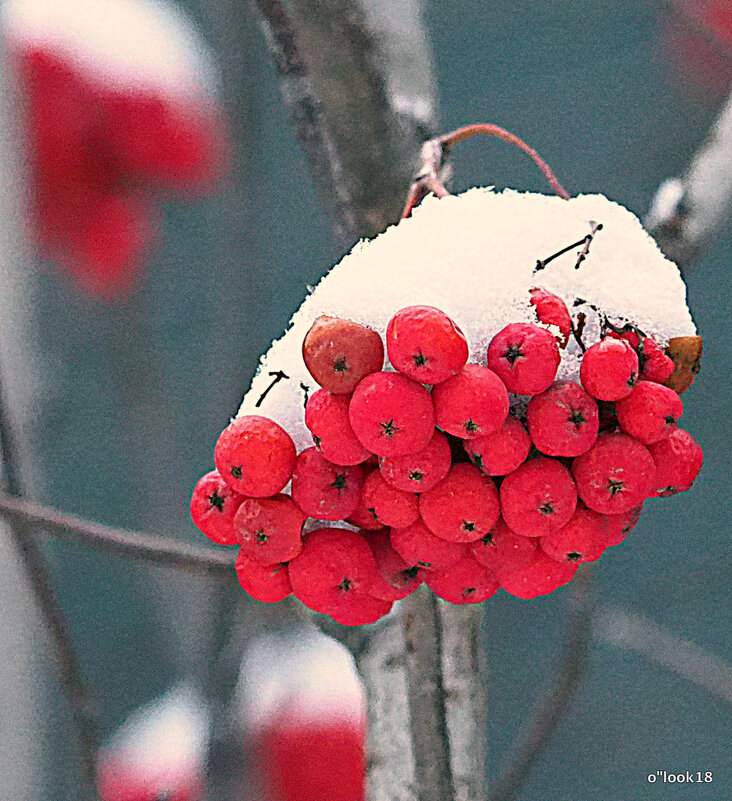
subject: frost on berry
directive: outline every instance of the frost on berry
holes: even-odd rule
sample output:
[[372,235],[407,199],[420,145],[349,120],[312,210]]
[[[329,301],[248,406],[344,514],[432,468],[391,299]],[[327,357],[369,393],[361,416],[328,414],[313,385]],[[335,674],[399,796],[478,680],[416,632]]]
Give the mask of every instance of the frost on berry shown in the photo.
[[655,465],[655,473],[652,490],[649,494],[654,497],[673,495],[690,489],[703,464],[703,455],[702,448],[690,434],[682,429],[676,428],[665,438],[647,447]]
[[588,348],[582,359],[580,370],[581,382],[586,391],[595,398],[604,401],[616,401],[629,395],[638,380],[639,361],[636,352],[626,340],[608,336]]
[[301,534],[306,516],[287,495],[280,494],[271,498],[249,498],[244,500],[239,507],[234,518],[234,530],[241,547],[241,553],[253,561],[263,565],[270,565],[289,561],[301,551]]
[[280,602],[290,595],[292,590],[289,579],[287,564],[263,565],[248,558],[241,550],[235,562],[235,569],[239,583],[246,593],[256,600],[268,603]]
[[577,562],[560,562],[550,557],[542,549],[538,549],[532,560],[529,564],[509,573],[503,573],[498,576],[501,589],[514,596],[526,600],[549,594],[572,580],[577,570]]
[[590,509],[606,514],[620,514],[641,503],[650,493],[654,485],[656,470],[651,454],[645,446],[623,433],[608,432],[601,434],[592,449],[573,460],[572,471],[579,496]]
[[536,325],[523,323],[511,323],[499,331],[493,338],[488,348],[488,367],[497,374],[510,392],[523,395],[534,395],[546,390],[554,381],[560,361],[559,351],[556,340],[549,331]]
[[509,474],[517,468],[525,461],[529,454],[531,446],[531,440],[522,423],[512,415],[508,415],[500,428],[493,433],[464,441],[464,448],[470,459],[485,475],[494,476],[501,476]]
[[392,546],[389,532],[386,528],[366,533],[365,538],[374,556],[377,568],[383,582],[375,582],[370,593],[376,597],[386,601],[395,601],[403,599],[416,590],[422,582],[421,572],[419,568],[406,562]]
[[556,295],[541,288],[531,288],[530,293],[530,303],[535,307],[538,321],[546,326],[554,326],[559,329],[560,335],[556,338],[560,348],[565,348],[568,343],[572,328],[572,321],[566,305],[563,300]]
[[410,526],[401,529],[395,528],[391,529],[390,538],[393,547],[408,564],[427,569],[436,570],[444,570],[452,566],[468,553],[468,546],[462,543],[449,542],[433,534],[425,525],[421,519]]
[[437,536],[451,542],[473,542],[484,536],[493,528],[499,517],[499,503],[498,492],[492,480],[482,475],[474,465],[462,463],[453,465],[447,476],[432,489],[420,495],[419,508],[421,516],[426,526]]
[[675,367],[673,360],[667,355],[656,341],[649,337],[643,338],[643,354],[642,359],[639,359],[641,372],[641,378],[663,384],[668,381],[674,371]]
[[597,402],[578,384],[570,381],[556,381],[544,392],[530,399],[527,409],[527,423],[531,439],[538,450],[547,455],[569,457],[576,456],[590,449],[596,440],[599,428],[599,419]]
[[227,546],[237,544],[237,539],[233,527],[233,518],[244,497],[232,491],[230,487],[225,483],[218,472],[214,470],[207,473],[199,479],[193,491],[190,503],[190,512],[193,523],[207,538],[217,544]]
[[442,432],[435,430],[431,439],[423,449],[413,454],[395,457],[381,457],[379,461],[379,469],[385,481],[394,487],[401,490],[414,493],[419,493],[429,490],[446,476],[451,464],[451,451],[449,443],[446,437]]
[[368,376],[361,381],[354,392],[349,407],[349,414],[352,427],[362,445],[378,456],[401,456],[422,450],[432,438],[435,423],[433,403],[429,392],[419,384],[398,373],[380,372]]
[[358,506],[363,480],[363,469],[360,465],[354,466],[342,466],[329,463],[313,446],[298,455],[292,477],[292,497],[296,504],[308,516],[321,520],[344,520],[352,514]]
[[335,464],[349,466],[361,463],[368,459],[371,454],[359,441],[352,429],[349,416],[350,395],[330,393],[322,388],[309,397],[305,410],[305,424],[312,434],[318,449],[327,460]]
[[468,358],[468,344],[461,330],[443,311],[430,306],[411,306],[398,311],[389,322],[386,331],[386,343],[389,360],[396,370],[418,382],[426,384],[437,384],[455,375],[463,368]]
[[502,381],[492,370],[478,364],[467,364],[460,373],[434,387],[432,395],[435,409],[436,424],[445,432],[463,439],[470,439],[497,431],[506,419],[509,407],[508,393]]
[[534,557],[537,547],[537,539],[519,535],[512,531],[501,517],[493,529],[480,540],[470,545],[472,555],[482,564],[497,575],[518,569],[529,563]]
[[369,474],[363,484],[361,495],[361,504],[382,526],[391,527],[405,527],[411,525],[419,518],[419,505],[417,496],[412,492],[407,492],[397,489],[386,482],[380,472],[376,470]]
[[605,541],[606,547],[613,547],[619,545],[636,525],[642,512],[643,505],[642,503],[623,513],[612,515],[605,515],[606,524]]
[[376,566],[376,562],[369,546],[362,536],[352,531],[339,528],[321,528],[311,532],[304,538],[302,552],[290,562],[288,570],[293,592],[300,601],[314,611],[329,615],[342,625],[360,625],[374,622],[389,612],[392,603],[370,595],[374,585],[382,581]]
[[615,404],[619,424],[624,431],[645,445],[650,445],[668,436],[675,428],[677,422],[683,412],[683,404],[678,394],[669,388],[650,381],[641,381],[628,396]]
[[443,571],[425,571],[424,576],[425,582],[438,597],[451,603],[460,605],[464,604],[481,603],[496,593],[499,585],[495,575],[475,559],[472,555],[468,554],[453,566]]
[[308,370],[321,387],[333,393],[352,393],[358,383],[367,375],[382,370],[385,353],[380,335],[375,331],[361,324],[347,320],[322,315],[313,324],[303,340],[302,355]]
[[524,536],[537,537],[545,535],[560,528],[570,520],[576,507],[577,493],[572,477],[566,467],[556,460],[548,457],[539,457],[525,463],[504,479],[500,490],[501,512],[508,526],[515,532]]
[[295,464],[296,453],[294,444],[288,433],[272,419],[255,415],[247,415],[236,419],[221,433],[214,450],[214,460],[219,473],[227,484],[235,491],[245,496],[260,497],[269,497],[281,491],[289,481]]
[[664,382],[666,386],[681,394],[689,388],[695,379],[701,368],[702,346],[702,338],[697,336],[687,336],[683,337],[674,337],[670,339],[666,352],[674,363],[675,367],[670,377]]
[[546,554],[557,561],[582,563],[596,560],[601,556],[607,544],[607,522],[606,517],[589,509],[578,508],[570,520],[563,527],[540,538],[539,545]]

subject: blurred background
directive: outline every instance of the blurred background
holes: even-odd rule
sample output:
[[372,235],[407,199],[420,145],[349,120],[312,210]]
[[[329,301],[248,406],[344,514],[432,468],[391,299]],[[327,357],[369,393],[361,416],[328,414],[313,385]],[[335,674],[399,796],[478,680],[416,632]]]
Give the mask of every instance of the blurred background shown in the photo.
[[[396,220],[420,139],[478,120],[498,123],[535,146],[570,193],[602,192],[643,217],[663,180],[684,174],[725,105],[732,83],[732,5],[726,0],[624,0],[603,4],[585,0],[465,2],[365,0],[351,4],[358,12],[383,80],[385,110],[351,107],[345,123],[333,110],[334,137],[358,186],[387,187],[392,204],[363,200],[370,212],[336,232],[295,134],[261,25],[262,2],[122,0],[0,0],[3,67],[0,73],[0,371],[6,415],[15,439],[22,492],[29,498],[106,524],[153,532],[187,543],[205,544],[188,519],[189,494],[197,478],[211,468],[214,442],[237,408],[262,352],[283,329],[308,290],[362,234]],[[669,799],[673,788],[645,781],[655,771],[713,771],[714,782],[672,791],[699,799],[732,798],[729,755],[730,631],[727,494],[729,355],[727,335],[732,226],[726,217],[684,267],[690,307],[706,345],[701,376],[684,397],[686,427],[705,448],[706,464],[691,493],[648,503],[637,529],[597,565],[594,598],[598,614],[587,675],[549,747],[516,797],[520,799]],[[232,732],[252,725],[245,691],[235,692],[241,660],[277,693],[293,697],[292,664],[310,665],[318,677],[336,670],[290,615],[246,599],[238,587],[137,563],[38,534],[89,688],[107,763],[155,752],[163,773],[185,764],[169,790],[101,788],[107,799],[292,799],[295,795],[254,786],[262,743],[225,751]],[[93,798],[81,772],[68,705],[14,540],[3,522],[0,538],[0,795],[15,801],[68,801]],[[529,604],[500,593],[486,605],[484,640],[488,663],[489,777],[494,781],[510,760],[516,737],[558,662],[567,621],[566,590]],[[362,78],[319,46],[321,35],[338,48],[338,15],[349,3],[292,1],[289,5],[313,79],[332,112],[340,93],[356,95]],[[471,140],[453,157],[453,192],[481,184],[548,192],[533,163],[501,143]],[[405,136],[380,139],[357,165],[347,145],[368,136],[388,114]],[[204,754],[209,743],[219,758],[203,790]],[[359,732],[358,690],[342,690],[356,711],[345,716]],[[296,798],[336,801],[335,790],[320,789]]]

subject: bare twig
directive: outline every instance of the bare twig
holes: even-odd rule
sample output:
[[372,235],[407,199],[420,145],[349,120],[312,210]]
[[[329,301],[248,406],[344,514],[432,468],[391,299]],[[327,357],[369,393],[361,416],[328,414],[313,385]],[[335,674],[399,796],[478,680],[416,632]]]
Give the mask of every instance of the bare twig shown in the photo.
[[591,578],[591,568],[586,564],[578,574],[571,589],[570,606],[570,626],[561,666],[546,696],[541,702],[530,719],[518,752],[488,796],[488,801],[509,801],[513,799],[551,739],[567,708],[585,671],[591,634],[591,605],[590,600]]
[[55,509],[3,493],[0,496],[0,513],[16,521],[36,526],[54,536],[98,548],[117,555],[131,558],[158,566],[174,568],[197,575],[206,575],[222,580],[233,581],[235,577],[231,552],[186,545],[165,537],[111,527],[68,514]]
[[450,801],[455,798],[445,706],[445,691],[443,686],[441,629],[437,598],[423,585],[402,602],[402,610],[406,651],[407,686],[415,769],[415,783],[418,801]]

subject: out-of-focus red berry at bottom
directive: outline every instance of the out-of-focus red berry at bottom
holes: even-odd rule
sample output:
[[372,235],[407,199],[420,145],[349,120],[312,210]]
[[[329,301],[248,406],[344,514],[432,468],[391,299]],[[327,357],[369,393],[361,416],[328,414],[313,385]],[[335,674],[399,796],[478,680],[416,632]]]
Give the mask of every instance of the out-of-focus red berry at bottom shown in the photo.
[[100,766],[97,777],[97,788],[101,801],[158,801],[163,798],[167,801],[200,801],[204,794],[204,786],[202,776],[192,770],[189,774],[177,774],[166,779],[159,776],[145,775],[121,760],[118,762],[110,761]]

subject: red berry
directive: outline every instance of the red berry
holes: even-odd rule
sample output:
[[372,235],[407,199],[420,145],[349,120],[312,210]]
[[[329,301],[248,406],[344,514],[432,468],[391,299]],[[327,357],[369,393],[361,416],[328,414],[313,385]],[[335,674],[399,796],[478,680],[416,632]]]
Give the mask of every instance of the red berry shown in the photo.
[[431,439],[423,449],[413,454],[395,457],[382,457],[379,461],[379,469],[381,474],[388,483],[398,489],[409,492],[423,492],[432,488],[447,475],[451,464],[451,451],[449,443],[444,434],[439,431],[435,430]]
[[643,356],[641,373],[641,377],[646,380],[663,384],[668,380],[674,371],[675,367],[674,362],[652,338],[645,338],[643,341]]
[[295,502],[308,516],[321,520],[344,520],[354,512],[358,506],[363,480],[363,469],[359,466],[340,466],[329,463],[314,447],[310,447],[298,455],[292,477],[292,497]]
[[420,451],[427,445],[433,434],[435,421],[433,404],[429,393],[419,384],[398,373],[379,372],[365,377],[357,387],[350,402],[349,413],[352,427],[360,442],[373,453],[382,456],[400,456]]
[[241,550],[235,562],[235,567],[239,583],[246,593],[256,600],[269,603],[275,603],[283,600],[291,594],[292,590],[289,579],[287,565],[283,564],[269,565],[264,566],[248,558]]
[[580,368],[580,376],[582,384],[589,394],[600,400],[609,401],[616,401],[628,396],[637,382],[639,364],[637,355],[627,340],[610,337],[605,338],[589,347],[583,356]]
[[556,337],[560,348],[566,348],[572,328],[572,321],[566,305],[562,299],[542,288],[535,288],[530,290],[531,304],[535,306],[538,320],[545,325],[553,325],[559,329],[560,335]]
[[289,481],[295,464],[296,452],[294,444],[288,433],[279,425],[266,417],[252,415],[241,417],[231,422],[219,437],[214,452],[215,465],[225,482],[235,491],[243,495],[254,497],[269,497],[281,491]]
[[485,475],[496,476],[506,475],[512,472],[526,460],[531,448],[531,440],[522,423],[512,415],[508,415],[500,428],[491,434],[464,441],[464,447],[471,460]]
[[218,472],[214,470],[209,472],[200,478],[194,488],[190,503],[190,512],[193,523],[207,538],[219,545],[234,545],[238,543],[233,527],[233,518],[244,497],[232,491],[223,480]]
[[653,484],[652,497],[664,497],[689,490],[702,466],[703,462],[703,452],[700,446],[690,434],[683,429],[677,428],[671,432],[669,436],[649,446],[649,450],[656,468],[656,472]]
[[389,612],[392,603],[373,597],[370,593],[374,585],[381,581],[372,552],[364,538],[355,532],[339,528],[321,528],[311,532],[304,538],[302,552],[290,562],[288,570],[293,591],[297,598],[314,611],[330,615],[335,620],[345,625],[357,625],[374,622]]
[[605,546],[610,547],[619,545],[626,537],[629,532],[634,528],[638,521],[642,510],[643,505],[642,503],[623,513],[612,515],[605,515],[605,519],[607,524]]
[[608,432],[601,434],[592,449],[574,460],[572,470],[579,496],[590,509],[606,514],[620,514],[641,503],[651,492],[655,478],[655,466],[649,450],[637,441],[623,433]]
[[334,394],[322,389],[314,393],[308,400],[305,411],[305,424],[311,432],[319,450],[328,461],[339,465],[350,466],[364,462],[372,455],[359,441],[350,424],[349,412],[350,396],[343,394]]
[[669,435],[683,412],[683,403],[676,392],[660,384],[649,381],[641,381],[628,396],[615,404],[618,420],[622,429],[643,444],[648,445],[658,441]]
[[538,457],[522,465],[503,480],[500,491],[501,511],[506,522],[513,531],[524,536],[539,537],[555,531],[567,523],[573,515],[577,501],[577,492],[570,473],[559,461],[546,457]]
[[428,384],[438,384],[458,373],[468,360],[468,344],[462,332],[448,316],[438,309],[428,306],[412,306],[400,310],[389,322],[386,333],[386,342],[388,357],[395,369],[417,382]]
[[264,565],[271,565],[289,561],[301,551],[301,534],[306,516],[287,495],[280,494],[268,499],[251,498],[245,499],[239,507],[234,519],[234,529],[241,546],[241,552],[250,559]]
[[475,466],[465,463],[454,464],[446,477],[432,489],[421,494],[419,502],[420,513],[425,524],[435,535],[451,542],[473,542],[484,536],[492,529],[499,517],[499,505],[498,492],[494,484],[490,479],[483,476]]
[[[368,530],[377,530],[383,528],[383,524],[377,520],[373,511],[366,507],[363,500],[363,493],[361,493],[357,507],[346,519],[351,524],[360,528]],[[370,472],[378,472],[373,470]]]
[[538,450],[547,455],[569,457],[576,456],[590,449],[597,438],[599,427],[599,417],[597,403],[580,385],[570,381],[555,381],[548,390],[530,399],[527,409],[527,423],[531,439]]
[[528,600],[541,595],[545,595],[570,582],[575,575],[578,565],[574,562],[558,562],[550,557],[539,548],[532,561],[527,565],[509,573],[503,573],[499,575],[500,586],[508,593],[516,597]]
[[436,536],[424,525],[423,521],[419,520],[410,526],[400,529],[395,528],[391,529],[390,536],[392,546],[408,564],[435,570],[443,570],[452,566],[468,553],[468,547],[461,543],[452,543]]
[[500,377],[509,392],[525,395],[533,395],[545,391],[554,380],[560,360],[559,351],[556,340],[549,331],[536,325],[523,323],[513,323],[506,326],[493,337],[488,348],[488,367]]
[[502,381],[492,370],[478,364],[469,364],[458,374],[435,387],[432,394],[437,425],[449,434],[465,439],[470,439],[495,432],[501,427],[508,413],[509,404],[508,393]]
[[380,335],[375,331],[355,322],[326,316],[321,316],[315,321],[305,337],[303,344],[303,357],[308,370],[321,387],[333,393],[352,393],[357,385],[365,376],[382,369],[384,358],[383,344]]
[[512,531],[501,517],[493,529],[480,540],[470,545],[472,555],[482,564],[497,575],[504,572],[510,572],[526,565],[532,560],[538,547],[536,539],[519,535]]
[[375,583],[370,593],[378,598],[388,601],[398,601],[408,596],[423,582],[418,568],[407,563],[392,546],[388,529],[369,532],[365,538],[373,553],[378,571],[383,581]]
[[451,603],[460,605],[465,604],[480,603],[495,594],[499,585],[496,576],[470,555],[467,555],[449,569],[442,571],[426,571],[424,575],[425,582],[437,596]]
[[605,516],[591,510],[583,508],[578,508],[568,523],[558,530],[539,538],[539,545],[546,554],[557,561],[582,563],[596,560],[601,556],[607,544],[607,522]]
[[383,526],[402,528],[411,525],[419,518],[419,503],[416,494],[396,489],[386,482],[379,471],[374,471],[365,479],[361,493],[361,499],[363,504]]

